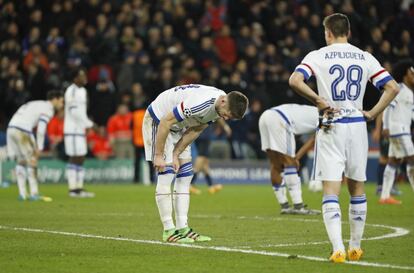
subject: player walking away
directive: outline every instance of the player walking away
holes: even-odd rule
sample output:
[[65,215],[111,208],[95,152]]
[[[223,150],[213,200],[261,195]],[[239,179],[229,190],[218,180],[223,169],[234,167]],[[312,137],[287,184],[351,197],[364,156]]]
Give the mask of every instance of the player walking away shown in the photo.
[[[19,193],[19,200],[44,201],[49,202],[53,200],[49,197],[39,195],[37,175],[37,167],[39,152],[43,150],[46,131],[48,123],[53,116],[55,111],[58,111],[63,108],[63,96],[61,92],[55,91],[50,91],[47,95],[47,101],[39,100],[29,102],[21,106],[13,116],[8,125],[7,132],[7,145],[8,155],[12,158],[16,159],[17,163],[15,169]],[[28,180],[30,189],[30,196],[27,195],[26,186],[26,180]],[[36,139],[32,130],[37,126]]]
[[[190,189],[190,193],[198,195],[202,193],[201,190],[194,186],[197,177],[200,172],[204,173],[205,178],[208,186],[208,192],[211,194],[215,194],[223,189],[223,185],[214,183],[210,175],[210,162],[208,156],[210,143],[210,139],[212,134],[212,127],[208,127],[208,129],[204,130],[201,134],[199,138],[194,141],[198,154],[195,160],[193,177],[191,183]],[[218,119],[217,124],[222,127],[227,137],[231,136],[232,131],[230,127],[223,119]]]
[[[348,43],[348,37],[350,33],[349,21],[346,15],[336,13],[324,18],[325,36],[327,46],[309,53],[291,76],[288,82],[293,89],[316,105],[320,111],[324,113],[321,124],[329,127],[319,130],[316,135],[314,176],[323,182],[323,193],[322,210],[324,223],[334,251],[329,260],[336,262],[344,262],[346,258],[345,248],[343,243],[341,227],[341,211],[338,198],[340,191],[343,174],[348,181],[348,189],[351,196],[349,209],[350,239],[348,254],[348,260],[359,260],[363,253],[360,244],[364,229],[367,210],[366,198],[364,188],[368,150],[368,142],[366,124],[366,120],[372,120],[383,111],[399,92],[399,88],[397,84],[389,74],[370,53],[363,51]],[[361,111],[366,85],[369,80],[379,89],[384,88],[384,92],[375,106],[370,111]],[[316,77],[319,95],[314,92],[304,81],[309,79],[312,75]]]
[[[144,117],[143,130],[146,160],[152,161],[155,168],[158,173],[156,191],[156,202],[164,229],[163,236],[163,241],[169,242],[190,243],[196,241],[210,241],[212,238],[195,233],[188,225],[188,214],[190,198],[189,191],[191,181],[193,174],[190,145],[210,123],[220,118],[227,119],[241,119],[245,114],[248,104],[248,98],[240,92],[233,91],[228,94],[221,90],[214,87],[196,84],[189,84],[175,87],[162,92],[149,106]],[[174,206],[176,225],[174,225],[172,213]],[[171,184],[175,177],[173,193],[171,191]]]
[[401,204],[401,201],[395,199],[390,195],[392,186],[394,183],[396,171],[401,163],[405,160],[407,164],[406,169],[407,176],[414,191],[414,146],[412,141],[411,132],[412,111],[414,110],[414,65],[412,60],[404,60],[397,63],[393,69],[393,75],[395,79],[400,85],[400,92],[398,95],[387,108],[384,113],[384,130],[389,130],[389,138],[388,161],[384,171],[382,192],[379,204]]
[[64,142],[66,155],[69,156],[69,160],[66,171],[69,189],[69,196],[74,197],[87,198],[94,197],[94,193],[85,191],[84,188],[84,177],[85,171],[83,167],[84,160],[87,153],[87,147],[85,129],[93,127],[93,123],[87,116],[87,92],[84,86],[87,82],[86,72],[82,69],[74,71],[72,78],[73,82],[65,91],[65,106],[64,129]]
[[[318,110],[316,107],[296,104],[286,104],[266,110],[261,116],[259,120],[259,128],[262,146],[262,150],[266,153],[270,161],[271,180],[276,198],[281,207],[281,214],[320,214],[320,211],[308,209],[303,203],[300,178],[298,174],[299,163],[298,162],[299,158],[295,158],[296,148],[295,135],[310,134],[314,133],[318,124]],[[294,206],[290,206],[286,195],[286,186]]]

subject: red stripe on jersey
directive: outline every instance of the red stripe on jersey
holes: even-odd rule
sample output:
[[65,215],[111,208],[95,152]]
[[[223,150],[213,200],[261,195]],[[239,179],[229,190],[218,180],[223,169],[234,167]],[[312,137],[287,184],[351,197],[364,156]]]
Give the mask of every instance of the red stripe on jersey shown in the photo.
[[383,72],[387,72],[386,71],[384,68],[383,70],[381,70],[372,76],[370,77],[370,81],[371,81],[376,77],[383,73]]
[[315,75],[315,74],[313,70],[309,65],[305,63],[300,63],[303,65],[309,68],[310,69],[312,74]]
[[180,103],[182,104],[180,104],[182,112],[184,112],[183,102]]

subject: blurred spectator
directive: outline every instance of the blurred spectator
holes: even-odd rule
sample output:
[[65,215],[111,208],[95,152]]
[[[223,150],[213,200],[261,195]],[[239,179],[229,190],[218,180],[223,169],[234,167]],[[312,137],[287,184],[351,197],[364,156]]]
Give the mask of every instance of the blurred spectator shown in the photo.
[[142,131],[142,126],[143,120],[146,110],[145,108],[140,108],[135,110],[132,114],[132,133],[134,149],[135,154],[134,161],[134,183],[143,182],[144,177],[141,163],[143,162],[148,165],[150,172],[150,181],[153,182],[154,178],[154,170],[151,163],[145,160],[145,154],[143,138]]
[[134,158],[134,151],[132,143],[132,133],[131,129],[132,115],[129,111],[128,106],[121,103],[117,108],[117,112],[113,115],[110,118],[107,125],[107,130],[110,144],[114,152],[115,158],[130,159]]
[[53,155],[60,157],[65,154],[64,153],[64,145],[63,140],[64,134],[63,130],[64,122],[64,111],[62,108],[62,110],[56,113],[56,115],[52,118],[48,124],[47,133],[48,138],[50,147],[50,150]]
[[221,28],[220,32],[214,40],[214,43],[216,47],[218,52],[218,56],[221,62],[225,65],[232,65],[236,62],[237,58],[237,54],[236,45],[234,40],[231,36],[231,31],[229,25],[225,25]]
[[112,149],[107,136],[105,127],[104,126],[100,126],[95,130],[89,130],[87,137],[88,145],[94,157],[95,157],[101,160],[106,160],[112,156]]

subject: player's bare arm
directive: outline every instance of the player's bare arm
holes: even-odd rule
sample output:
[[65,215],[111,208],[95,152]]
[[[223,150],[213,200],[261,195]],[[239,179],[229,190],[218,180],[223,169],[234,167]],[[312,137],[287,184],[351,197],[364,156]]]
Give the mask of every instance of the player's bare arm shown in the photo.
[[[295,159],[298,162],[309,150],[313,148],[315,141],[315,135],[314,135],[308,139],[302,146],[296,154]],[[299,163],[298,166],[299,168]]]
[[377,103],[371,110],[367,111],[363,111],[363,113],[366,119],[370,121],[371,120],[375,119],[378,115],[384,111],[384,110],[392,101],[398,94],[399,92],[399,87],[396,81],[394,80],[389,80],[384,86],[384,91],[380,99]]
[[292,89],[300,95],[304,97],[310,101],[312,103],[317,106],[319,110],[323,110],[330,107],[328,103],[322,98],[304,82],[305,79],[303,74],[298,72],[293,72],[290,78],[289,79],[289,84]]
[[180,166],[179,156],[186,148],[188,146],[196,139],[197,139],[204,129],[208,127],[208,124],[204,124],[202,125],[188,128],[180,139],[175,146],[173,152],[173,167],[176,172],[179,170]]
[[174,124],[178,122],[173,113],[174,112],[170,112],[164,117],[160,120],[156,137],[155,150],[154,160],[153,163],[156,170],[157,171],[161,171],[165,168],[166,164],[166,163],[163,157],[164,153],[165,143],[171,127]]

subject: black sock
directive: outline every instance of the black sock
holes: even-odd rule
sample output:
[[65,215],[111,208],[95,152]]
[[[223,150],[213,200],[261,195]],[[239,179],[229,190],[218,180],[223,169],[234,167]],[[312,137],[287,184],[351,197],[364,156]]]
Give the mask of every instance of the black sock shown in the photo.
[[208,186],[212,186],[213,185],[212,180],[209,174],[205,174],[205,178],[208,185]]
[[382,186],[383,182],[383,178],[385,167],[386,169],[386,164],[379,163],[377,170],[377,174],[378,178],[377,183],[378,186]]
[[196,183],[195,182],[197,178],[197,173],[194,173],[192,178],[191,183],[192,185]]

